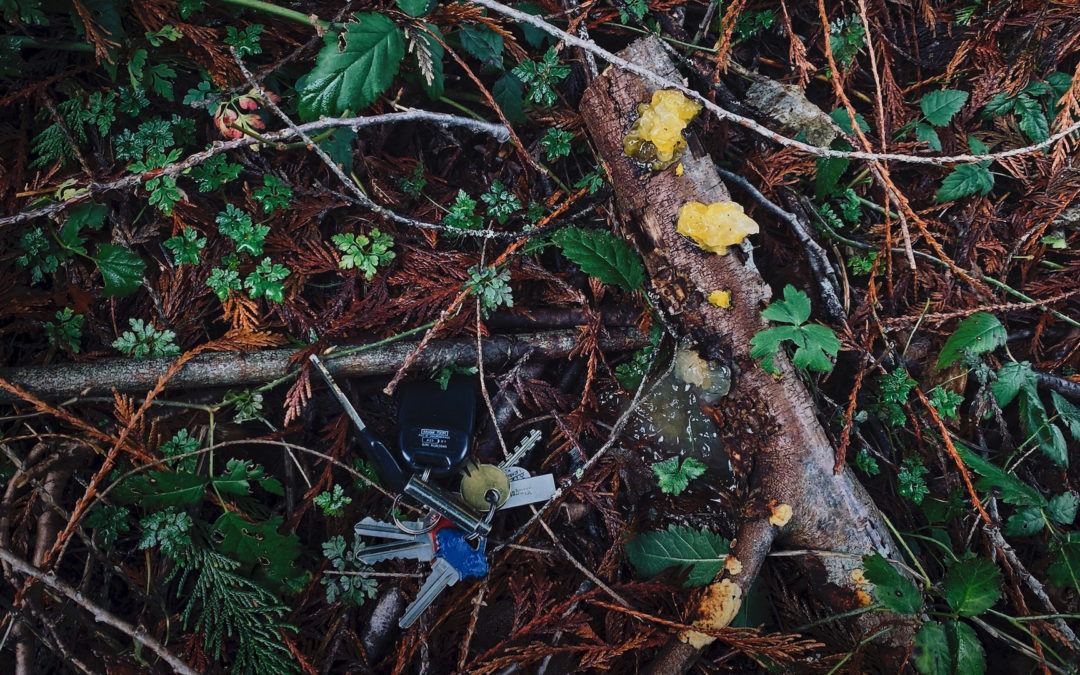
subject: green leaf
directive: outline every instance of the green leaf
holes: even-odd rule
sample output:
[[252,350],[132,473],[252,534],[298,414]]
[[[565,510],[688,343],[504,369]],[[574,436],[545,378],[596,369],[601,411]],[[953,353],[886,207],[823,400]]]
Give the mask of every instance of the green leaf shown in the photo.
[[94,259],[95,264],[101,272],[105,285],[103,292],[104,296],[117,297],[124,297],[134,293],[142,286],[142,275],[146,265],[142,259],[125,247],[107,243],[100,246]]
[[763,358],[762,367],[769,373],[779,376],[780,372],[773,360],[783,342],[789,340],[795,341],[799,339],[800,333],[797,326],[778,326],[756,333],[751,339],[751,357],[756,359]]
[[805,340],[803,344],[799,344],[793,356],[793,364],[798,368],[807,369],[819,372],[831,372],[833,367],[831,357],[835,357],[842,345],[831,328],[815,324],[806,324],[799,329]]
[[986,669],[985,654],[982,646],[973,628],[966,623],[955,621],[947,621],[946,626],[953,657],[954,671],[955,675],[982,675]]
[[815,195],[818,200],[822,200],[839,191],[839,183],[840,179],[851,163],[847,158],[835,158],[821,157],[816,160],[815,189]]
[[954,611],[961,616],[969,617],[978,615],[993,607],[1000,597],[1000,570],[989,560],[977,557],[958,562],[949,570],[944,582],[944,592],[945,600]]
[[935,126],[941,127],[948,125],[953,116],[961,109],[968,99],[968,92],[954,90],[937,90],[923,96],[920,102],[920,107],[927,120]]
[[1021,390],[1018,412],[1025,431],[1030,437],[1034,437],[1043,453],[1060,466],[1068,466],[1067,446],[1062,431],[1048,420],[1047,413],[1035,387],[1026,387]]
[[264,471],[262,466],[237,459],[230,459],[227,465],[225,473],[220,477],[212,479],[213,485],[219,492],[238,495],[246,495],[250,493],[250,480],[261,481]]
[[981,162],[977,164],[961,164],[956,166],[944,180],[941,187],[935,196],[935,200],[940,203],[953,201],[977,193],[987,195],[994,185],[994,176],[989,170],[989,162]]
[[1022,389],[1030,389],[1034,391],[1037,384],[1037,374],[1031,369],[1030,362],[1007,362],[996,373],[996,380],[991,384],[991,388],[1000,407],[1004,407],[1013,401]]
[[1070,491],[1051,498],[1047,507],[1047,515],[1055,521],[1064,525],[1071,525],[1076,518],[1078,506],[1080,506],[1080,497],[1075,491]]
[[920,123],[915,126],[916,137],[918,141],[928,143],[929,149],[936,151],[941,151],[942,147],[940,139],[935,129],[929,125]]
[[163,471],[151,471],[144,475],[139,475],[126,479],[117,491],[117,500],[126,503],[134,503],[149,509],[154,509],[169,506],[188,506],[201,502],[207,482],[206,478],[186,472],[175,472]]
[[339,128],[328,138],[321,141],[319,145],[331,158],[338,165],[344,167],[346,172],[352,171],[353,165],[353,141],[357,136],[357,131],[347,128]]
[[1047,502],[1039,492],[1013,475],[1004,471],[975,453],[961,445],[957,445],[957,450],[966,466],[983,477],[976,482],[976,487],[981,490],[993,491],[1003,502],[1018,506],[1045,506]]
[[924,624],[915,637],[913,654],[915,667],[924,675],[952,675],[952,669],[950,651],[945,629],[943,625],[937,622],[929,622]]
[[294,534],[282,535],[277,532],[282,523],[282,518],[278,516],[261,523],[246,522],[238,513],[228,512],[217,518],[212,527],[212,536],[221,552],[231,555],[245,566],[254,566],[257,571],[276,583],[283,584],[304,573],[295,563],[302,551],[298,536]]
[[[828,114],[847,135],[854,135],[854,129],[851,124],[851,117],[846,109],[841,108],[833,111]],[[855,118],[856,124],[863,133],[869,132],[870,128],[869,124],[861,113],[855,112]]]
[[874,585],[873,595],[884,606],[900,614],[914,615],[921,611],[923,604],[923,599],[917,587],[909,580],[898,572],[889,561],[877,553],[871,556],[864,556],[863,560],[865,572],[865,578]]
[[[1080,408],[1078,408],[1057,393],[1052,391],[1051,396],[1052,401],[1061,421],[1065,423],[1073,439],[1080,441]],[[1037,378],[1037,374],[1032,376]]]
[[1023,93],[1017,98],[1015,111],[1020,116],[1019,127],[1033,142],[1038,143],[1049,138],[1049,125],[1044,111],[1041,104]]
[[[520,22],[517,25],[523,32],[526,42],[532,47],[538,50],[543,48],[545,41],[554,41],[554,38],[550,36],[547,32],[531,24]],[[513,5],[516,9],[530,15],[544,17],[545,13],[544,9],[537,4],[530,2],[526,2]]]
[[978,312],[964,319],[946,342],[938,359],[936,369],[941,370],[951,365],[962,357],[964,351],[976,354],[989,352],[1005,344],[1007,334],[1001,323],[993,315],[982,312]]
[[635,291],[643,286],[645,279],[644,268],[634,252],[624,240],[604,231],[575,228],[566,228],[555,234],[552,240],[559,246],[566,257],[580,266],[583,272],[605,283],[619,286],[630,291]]
[[503,68],[502,56],[503,48],[503,37],[485,24],[469,24],[462,27],[459,34],[463,48],[471,55],[484,64],[500,70]]
[[1040,532],[1046,524],[1041,509],[1037,507],[1028,507],[1019,510],[1014,514],[1008,518],[1003,533],[1007,536],[1031,536]]
[[[318,55],[315,68],[297,82],[300,117],[305,120],[316,120],[320,115],[337,116],[357,111],[369,105],[389,87],[404,55],[404,42],[401,33],[393,21],[383,14],[354,14],[356,21],[347,23],[342,37],[332,33],[324,37],[325,45]],[[344,48],[339,48],[339,39],[344,41]]]
[[1051,556],[1052,562],[1047,569],[1048,576],[1052,583],[1060,587],[1071,586],[1080,591],[1080,532],[1067,532],[1059,539],[1051,540]]
[[688,486],[690,481],[704,474],[706,470],[706,466],[698,460],[692,457],[685,458],[680,465],[680,457],[672,457],[667,460],[653,464],[652,469],[658,480],[658,485],[663,493],[677,495],[684,491]]
[[422,16],[430,11],[436,3],[436,0],[395,0],[398,7],[409,16],[414,18]]
[[1013,109],[1015,103],[1015,99],[1011,97],[1005,92],[999,92],[987,103],[983,110],[982,116],[986,119],[997,116],[1003,116]]
[[494,99],[502,111],[507,120],[518,123],[527,121],[523,111],[524,101],[524,85],[514,74],[507,72],[493,84],[492,93]]
[[670,525],[666,531],[657,531],[641,534],[626,542],[625,547],[628,559],[640,575],[648,577],[654,576],[671,566],[689,570],[689,576],[684,585],[688,587],[701,586],[711,583],[723,568],[730,545],[729,540],[706,531],[699,531],[689,527]]
[[808,295],[789,284],[784,289],[784,300],[773,302],[760,313],[762,317],[771,321],[799,325],[804,323],[809,319],[811,312],[811,304]]

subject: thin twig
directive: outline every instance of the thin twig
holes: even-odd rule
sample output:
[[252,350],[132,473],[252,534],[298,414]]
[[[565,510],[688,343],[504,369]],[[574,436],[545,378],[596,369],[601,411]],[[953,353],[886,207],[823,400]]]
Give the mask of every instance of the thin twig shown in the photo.
[[175,655],[156,639],[146,634],[144,628],[134,626],[87,599],[77,590],[59,579],[51,572],[47,573],[31,565],[5,548],[0,547],[0,559],[22,574],[39,579],[46,585],[91,613],[97,622],[108,624],[149,648],[177,672],[187,675],[197,675],[196,671]]
[[[91,199],[105,192],[131,189],[149,179],[159,175],[175,176],[224,152],[253,145],[261,141],[251,137],[245,136],[238,139],[216,142],[206,150],[195,153],[162,169],[127,175],[117,180],[105,183],[90,183],[65,200],[37,209],[20,213],[0,219],[0,227],[14,224],[59,213],[71,206]],[[349,128],[354,130],[371,126],[412,122],[427,122],[449,127],[456,126],[491,135],[498,140],[505,141],[507,137],[503,126],[448,114],[430,112],[422,110],[406,111],[363,117],[343,118],[327,118],[279,131],[262,134],[262,140],[276,143],[303,137],[310,144],[309,133],[331,128]],[[403,219],[406,224],[413,224],[413,220],[394,213],[391,218]],[[463,236],[476,236],[468,231],[460,231]],[[392,212],[379,206],[383,215]],[[316,144],[313,149],[319,150]]]

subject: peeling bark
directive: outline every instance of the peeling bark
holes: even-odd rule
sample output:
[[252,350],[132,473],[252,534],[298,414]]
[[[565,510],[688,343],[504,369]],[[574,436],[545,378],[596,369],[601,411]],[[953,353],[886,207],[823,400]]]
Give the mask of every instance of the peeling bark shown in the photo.
[[[710,410],[735,466],[744,468],[749,497],[740,515],[742,523],[731,553],[742,563],[737,575],[726,569],[712,586],[705,588],[688,614],[695,626],[712,627],[724,626],[735,613],[731,610],[737,596],[745,597],[775,539],[780,546],[861,555],[878,552],[887,557],[900,557],[876,506],[848,469],[834,474],[834,450],[817,417],[814,403],[789,360],[781,354],[774,361],[783,374],[778,378],[766,373],[750,355],[750,337],[768,326],[759,314],[771,292],[749,257],[734,250],[724,257],[705,252],[675,231],[677,209],[690,200],[712,203],[732,199],[708,156],[690,149],[682,158],[683,176],[677,176],[674,167],[656,174],[631,161],[622,151],[622,138],[635,118],[637,104],[649,100],[654,89],[636,75],[611,68],[587,89],[579,109],[595,144],[605,161],[631,237],[642,252],[654,287],[673,323],[695,342],[704,359],[726,362],[734,374],[732,392]],[[862,565],[859,557],[816,556],[811,567],[826,572],[820,586],[831,589],[821,601],[843,612],[862,605],[850,574]],[[893,627],[877,650],[891,645],[895,664],[901,663],[912,635],[912,624],[894,615],[878,613],[861,615],[852,626],[864,637],[886,623]],[[680,636],[652,667],[656,673],[684,672],[710,638],[693,632]],[[669,78],[682,79],[656,39],[647,37],[626,48],[623,57]],[[705,300],[710,291],[731,290],[731,309],[718,308]],[[790,505],[793,517],[782,528],[770,523],[774,507]]]

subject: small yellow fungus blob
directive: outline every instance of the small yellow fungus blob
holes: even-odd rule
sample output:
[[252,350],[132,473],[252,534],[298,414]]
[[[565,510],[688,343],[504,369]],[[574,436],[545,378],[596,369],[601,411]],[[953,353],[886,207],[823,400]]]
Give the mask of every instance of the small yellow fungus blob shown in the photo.
[[747,235],[759,233],[759,228],[756,222],[745,214],[741,205],[734,202],[719,202],[707,205],[694,201],[683,205],[678,212],[677,229],[678,233],[688,236],[704,250],[722,255],[726,254],[727,247],[741,243]]
[[770,524],[779,527],[784,527],[790,520],[792,516],[792,508],[786,504],[780,504],[771,507],[771,515],[769,519]]
[[865,574],[863,568],[857,568],[851,571],[850,576],[852,582],[858,585],[869,585],[870,582],[865,578]]
[[707,297],[708,302],[720,308],[729,309],[731,306],[731,292],[727,290],[717,290],[710,293]]
[[872,599],[869,593],[862,589],[856,589],[855,594],[857,603],[858,602],[860,607],[867,607],[871,605]]
[[[700,602],[698,612],[701,617],[692,624],[696,627],[711,630],[717,630],[728,626],[738,613],[742,602],[742,588],[738,585],[726,579],[718,583],[710,584]],[[698,631],[685,631],[679,635],[680,640],[699,649],[713,642],[717,638]]]
[[742,562],[733,556],[728,556],[725,561],[724,569],[725,569],[732,575],[738,575],[742,570]]
[[689,99],[678,90],[661,90],[654,93],[650,103],[638,105],[639,118],[632,126],[624,140],[624,152],[629,156],[641,162],[650,164],[653,169],[659,171],[668,168],[685,149],[687,144],[682,134],[687,125],[701,109],[701,105]]
[[684,173],[684,168],[682,163],[680,163],[675,167],[675,172],[676,176],[682,176]]

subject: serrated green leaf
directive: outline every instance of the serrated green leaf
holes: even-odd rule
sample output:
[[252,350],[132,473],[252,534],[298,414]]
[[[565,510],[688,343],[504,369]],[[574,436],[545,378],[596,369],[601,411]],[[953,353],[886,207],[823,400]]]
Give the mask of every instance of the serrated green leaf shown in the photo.
[[503,66],[502,58],[503,46],[503,37],[484,24],[468,24],[461,28],[459,35],[463,48],[471,55],[484,64],[501,70]]
[[1075,520],[1080,502],[1080,497],[1076,492],[1070,491],[1051,498],[1047,507],[1047,515],[1055,521],[1064,525],[1071,525]]
[[924,95],[920,102],[920,107],[927,120],[935,126],[942,127],[948,125],[953,116],[962,109],[968,98],[968,92],[953,90],[937,90]]
[[583,272],[605,283],[619,286],[631,292],[640,289],[644,283],[645,277],[644,268],[636,255],[625,241],[607,232],[577,228],[567,228],[553,235],[553,241],[559,246],[566,257],[580,266]]
[[954,671],[955,675],[983,675],[986,669],[985,654],[982,646],[973,628],[966,623],[957,621],[946,621],[946,628],[953,657]]
[[976,481],[976,487],[982,490],[993,491],[999,499],[1008,504],[1019,506],[1036,506],[1041,507],[1046,505],[1046,500],[1039,492],[1013,475],[1004,471],[975,453],[958,444],[957,450],[966,466],[983,477]]
[[787,323],[798,325],[805,323],[809,319],[811,312],[811,304],[808,295],[789,284],[784,287],[784,300],[773,302],[761,312],[761,316],[768,320],[781,323]]
[[879,554],[863,557],[865,578],[874,585],[873,595],[884,606],[900,614],[914,615],[921,611],[923,604],[923,598],[917,587],[909,580],[895,569],[890,562]]
[[939,203],[950,202],[977,193],[984,195],[988,194],[994,185],[994,175],[989,171],[988,162],[981,162],[977,164],[959,164],[947,175],[935,196],[935,200]]
[[816,160],[815,189],[815,195],[818,200],[822,200],[840,191],[839,186],[840,179],[851,163],[847,158],[835,158],[821,157]]
[[992,607],[1001,596],[1000,581],[1000,570],[989,560],[982,558],[972,558],[955,563],[947,574],[944,583],[944,595],[947,603],[958,615],[967,617],[979,615]]
[[[345,31],[342,36],[332,33],[324,37],[325,45],[318,55],[315,68],[297,82],[300,117],[305,120],[316,120],[320,115],[337,116],[357,111],[369,105],[390,86],[403,58],[405,45],[400,31],[391,19],[381,14],[354,14],[356,21],[345,24]],[[344,41],[344,48],[339,47],[339,39]]]
[[103,295],[114,297],[124,297],[134,293],[142,286],[142,275],[146,265],[142,259],[127,248],[109,243],[100,246],[94,259],[95,264],[101,272],[105,285]]
[[763,370],[775,375],[781,374],[773,360],[781,345],[786,340],[796,341],[801,334],[796,326],[778,326],[756,333],[751,339],[751,357],[756,359],[761,358]]
[[913,657],[915,666],[922,675],[952,675],[950,651],[945,629],[943,625],[937,622],[929,622],[924,624],[916,635],[914,641]]
[[1068,455],[1066,442],[1063,434],[1059,427],[1049,421],[1045,408],[1034,387],[1026,387],[1021,390],[1018,409],[1020,419],[1025,431],[1030,437],[1034,437],[1043,453],[1060,466],[1068,466]]
[[395,2],[400,9],[409,16],[414,18],[422,16],[431,10],[436,3],[436,0],[395,0]]
[[1045,524],[1041,509],[1037,507],[1026,507],[1028,508],[1019,509],[1016,513],[1009,517],[1003,530],[1003,534],[1007,536],[1031,536],[1041,531]]
[[666,531],[658,531],[640,534],[625,543],[625,549],[630,562],[641,576],[653,577],[669,567],[689,568],[689,577],[685,583],[686,587],[701,586],[710,583],[723,568],[729,548],[729,540],[706,531],[699,531],[689,527],[670,525]]
[[991,388],[1000,407],[1004,407],[1013,401],[1022,389],[1030,389],[1034,391],[1037,381],[1037,374],[1031,369],[1030,362],[1007,362],[996,373],[996,380],[991,384]]
[[1080,409],[1075,406],[1059,394],[1052,391],[1051,398],[1060,420],[1064,422],[1074,440],[1080,441]]
[[[854,129],[851,123],[851,117],[846,109],[841,108],[833,111],[829,115],[847,135],[854,135]],[[855,112],[855,119],[856,123],[863,134],[870,131],[869,124],[861,113]]]
[[1038,143],[1049,138],[1049,125],[1044,111],[1039,102],[1022,93],[1016,100],[1015,112],[1020,116],[1019,127],[1033,142]]
[[686,458],[680,463],[680,457],[672,457],[667,460],[653,464],[652,469],[658,480],[658,485],[663,493],[677,495],[687,488],[690,481],[704,474],[706,470],[706,465],[691,456]]
[[492,89],[492,96],[508,121],[518,123],[527,121],[523,111],[524,101],[524,85],[514,74],[508,72],[495,82]]
[[941,151],[942,147],[940,139],[935,129],[929,125],[920,123],[915,126],[916,137],[918,141],[928,143],[929,149],[936,151]]
[[353,141],[357,136],[357,131],[347,128],[339,128],[328,138],[321,141],[319,145],[331,158],[335,163],[344,168],[346,172],[353,170]]
[[133,476],[124,481],[116,492],[116,500],[126,503],[138,504],[144,508],[153,509],[170,506],[188,506],[201,502],[207,482],[206,478],[186,472],[158,471],[151,471],[146,474]]
[[963,319],[946,342],[938,359],[936,368],[940,370],[951,365],[962,357],[964,351],[978,354],[992,351],[1005,343],[1007,335],[1003,325],[992,315],[981,311]]

